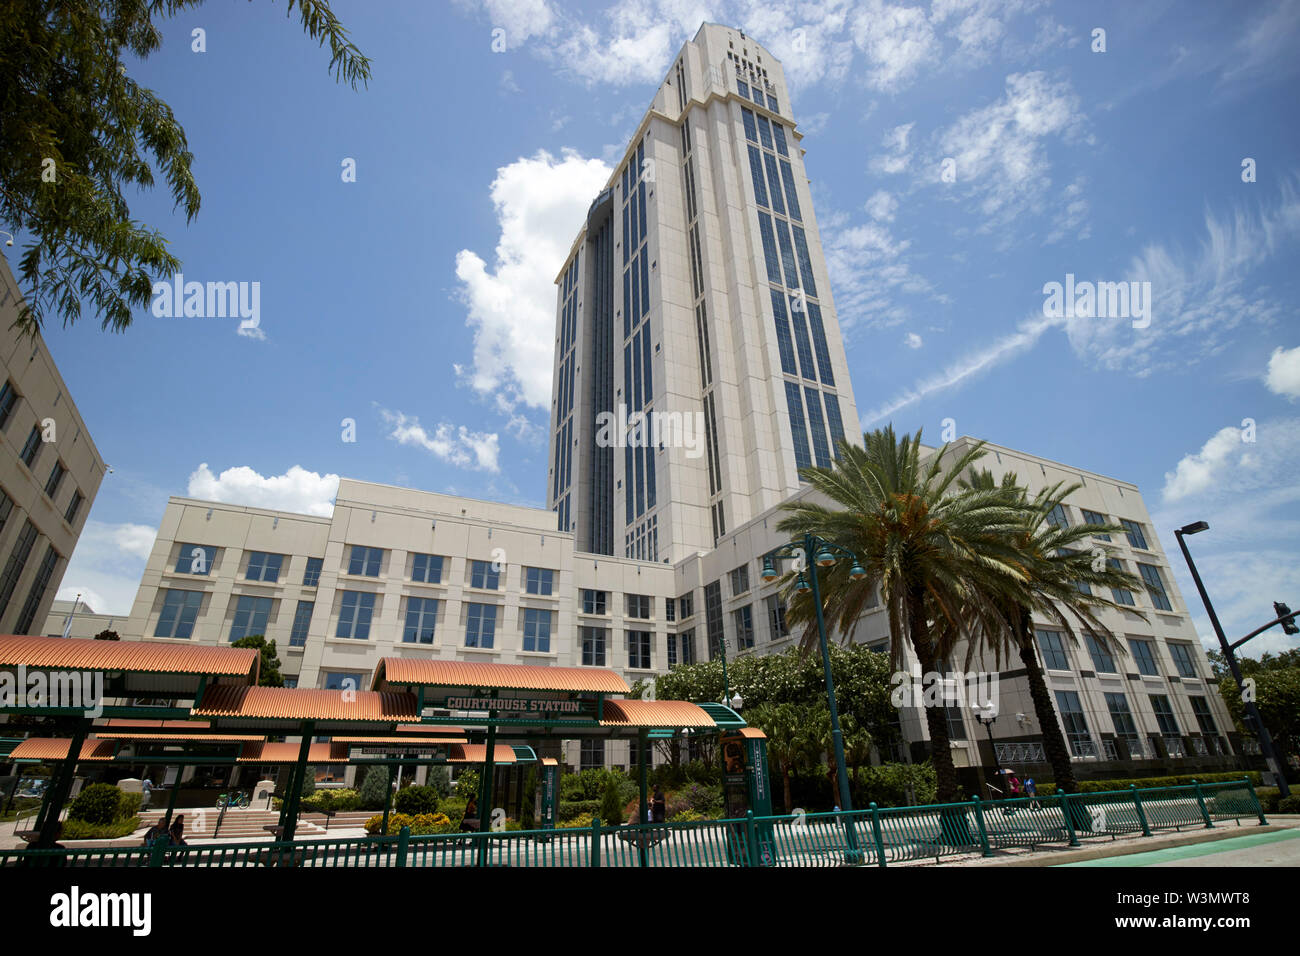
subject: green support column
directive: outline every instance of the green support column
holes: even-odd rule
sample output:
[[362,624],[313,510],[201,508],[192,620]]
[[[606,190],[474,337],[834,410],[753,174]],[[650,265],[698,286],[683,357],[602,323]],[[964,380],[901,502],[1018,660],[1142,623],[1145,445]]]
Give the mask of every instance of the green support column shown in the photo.
[[45,807],[45,814],[38,827],[39,835],[34,846],[38,848],[49,848],[55,841],[55,831],[62,810],[72,786],[81,749],[90,726],[90,721],[84,719],[79,721],[71,739],[67,758],[63,761],[52,790],[48,803]]
[[[647,755],[648,743],[647,730],[639,730],[638,741],[639,810],[638,824],[645,824],[649,820]],[[647,865],[649,832],[642,830],[637,836],[639,863],[643,868]]]
[[291,779],[292,789],[286,796],[285,804],[283,840],[290,841],[294,839],[300,803],[300,796],[308,762],[314,729],[314,722],[308,721],[303,724],[303,734],[297,763],[295,765],[295,772]]
[[180,780],[185,768],[182,766],[178,768],[178,774],[175,783],[170,789],[163,825],[166,828],[170,828],[173,812],[177,801],[180,788]]
[[[494,778],[493,778],[496,735],[494,712],[489,712],[489,724],[485,755],[483,778],[481,782],[481,796],[479,809],[480,833],[485,831],[491,826],[492,801]],[[480,866],[486,865],[489,845],[486,838],[479,838],[477,861]]]
[[392,806],[393,800],[395,773],[395,765],[389,763],[385,803],[381,829],[381,835],[388,836],[388,827],[390,812]]

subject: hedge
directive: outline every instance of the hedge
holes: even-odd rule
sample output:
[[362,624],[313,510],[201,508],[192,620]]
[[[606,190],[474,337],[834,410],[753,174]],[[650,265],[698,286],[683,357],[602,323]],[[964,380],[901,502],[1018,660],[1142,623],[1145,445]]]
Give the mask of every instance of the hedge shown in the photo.
[[[1248,777],[1257,788],[1262,780],[1261,772],[1255,771],[1247,772],[1239,771],[1226,773],[1214,773],[1143,778],[1133,778],[1079,781],[1077,792],[1086,793],[1119,790],[1126,790],[1133,786],[1143,789],[1178,786],[1189,786],[1197,782],[1203,784],[1241,781],[1244,777]],[[1050,795],[1057,792],[1056,784],[1039,782],[1036,787],[1040,795]]]

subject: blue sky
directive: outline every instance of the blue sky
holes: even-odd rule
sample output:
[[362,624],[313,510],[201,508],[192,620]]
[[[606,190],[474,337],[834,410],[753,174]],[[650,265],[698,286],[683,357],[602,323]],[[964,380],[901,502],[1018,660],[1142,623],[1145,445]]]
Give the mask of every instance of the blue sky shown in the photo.
[[[238,334],[238,319],[160,318],[143,309],[128,334],[103,334],[93,322],[47,332],[48,342],[112,474],[106,477],[60,596],[85,592],[99,611],[127,613],[169,493],[326,513],[339,476],[543,506],[554,303],[552,280],[585,213],[681,44],[707,19],[744,28],[785,64],[864,428],[891,422],[936,440],[947,417],[958,431],[1138,483],[1168,551],[1173,527],[1204,517],[1212,529],[1192,542],[1230,633],[1262,624],[1275,598],[1300,606],[1300,407],[1297,235],[1300,230],[1300,135],[1295,126],[1300,2],[1056,4],[1039,0],[758,4],[647,0],[612,6],[543,0],[333,5],[374,67],[371,85],[356,93],[327,76],[327,59],[279,5],[217,0],[165,24],[163,48],[133,73],[170,103],[187,131],[204,204],[188,227],[161,190],[138,197],[131,213],[167,234],[189,280],[261,282],[258,334]],[[1043,286],[1071,274],[1082,280],[1151,282],[1152,323],[1045,316]],[[356,442],[342,441],[344,418],[356,420]],[[356,182],[343,182],[344,160],[356,160]],[[1254,442],[1242,441],[1242,420],[1255,420]],[[206,52],[192,51],[194,29],[203,29]],[[1243,182],[1244,159],[1254,159],[1254,182]]]

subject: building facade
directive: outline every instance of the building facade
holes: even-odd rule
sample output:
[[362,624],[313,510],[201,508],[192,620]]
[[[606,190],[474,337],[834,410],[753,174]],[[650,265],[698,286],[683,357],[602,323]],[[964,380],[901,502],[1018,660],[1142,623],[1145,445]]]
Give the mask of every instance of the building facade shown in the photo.
[[[123,636],[159,641],[224,643],[258,633],[276,641],[287,680],[305,687],[366,687],[380,657],[390,655],[613,668],[631,684],[695,660],[784,650],[793,644],[778,584],[762,581],[762,556],[786,542],[776,530],[782,504],[809,492],[797,469],[830,463],[839,440],[860,435],[857,410],[781,64],[741,31],[706,24],[676,59],[610,181],[594,200],[557,281],[556,359],[545,511],[343,479],[330,518],[181,498],[170,498]],[[1134,485],[991,444],[983,464],[999,476],[1010,471],[1032,492],[1056,480],[1078,485],[1053,520],[1123,522],[1126,535],[1104,543],[1150,590],[1113,596],[1122,609],[1101,613],[1121,647],[1117,654],[1085,635],[1077,647],[1046,620],[1035,622],[1040,656],[1081,777],[1231,766],[1239,745],[1149,515]],[[1042,745],[1023,673],[985,657],[972,666],[999,674],[992,747],[967,706],[948,707],[955,762],[961,767],[1042,764]],[[569,743],[563,756],[571,766],[627,765],[627,743]],[[904,705],[899,720],[909,746],[881,758],[922,759],[928,734],[920,707]],[[886,651],[891,635],[878,608],[863,615],[849,639]],[[661,417],[679,430],[648,427]]]
[[731,527],[738,527],[798,491],[797,468],[828,463],[837,441],[858,434],[858,417],[801,148],[781,65],[751,37],[725,26],[705,24],[679,54],[609,181],[594,201],[557,280],[557,326],[548,497],[560,529],[574,532],[581,550],[670,563],[717,545]]
[[28,337],[13,327],[25,300],[6,261],[0,256],[0,563],[0,634],[41,633],[70,558],[107,469],[41,336]]

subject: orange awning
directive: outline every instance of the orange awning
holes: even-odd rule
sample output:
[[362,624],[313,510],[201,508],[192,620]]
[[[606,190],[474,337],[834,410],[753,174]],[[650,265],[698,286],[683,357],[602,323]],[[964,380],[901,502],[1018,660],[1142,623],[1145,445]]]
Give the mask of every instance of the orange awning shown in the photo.
[[713,728],[717,726],[712,717],[696,704],[684,701],[652,701],[628,699],[607,699],[604,703],[601,726],[645,729],[696,728]]
[[134,641],[119,641],[10,635],[0,637],[0,667],[24,666],[30,669],[47,669],[132,672],[235,677],[256,681],[261,654],[255,649],[211,645]]
[[596,693],[628,693],[630,689],[624,680],[613,671],[601,668],[563,667],[490,663],[466,661],[384,657],[377,666],[372,686],[377,690],[392,686],[403,687],[412,685],[465,688],[530,690]]
[[[62,761],[67,759],[71,742],[69,738],[27,738],[17,745],[6,760]],[[83,741],[79,761],[108,761],[114,758],[114,746],[111,740],[91,740]]]
[[322,689],[256,687],[219,685],[210,687],[192,711],[195,717],[390,723],[415,721],[419,719],[415,697],[409,694],[384,692]]

